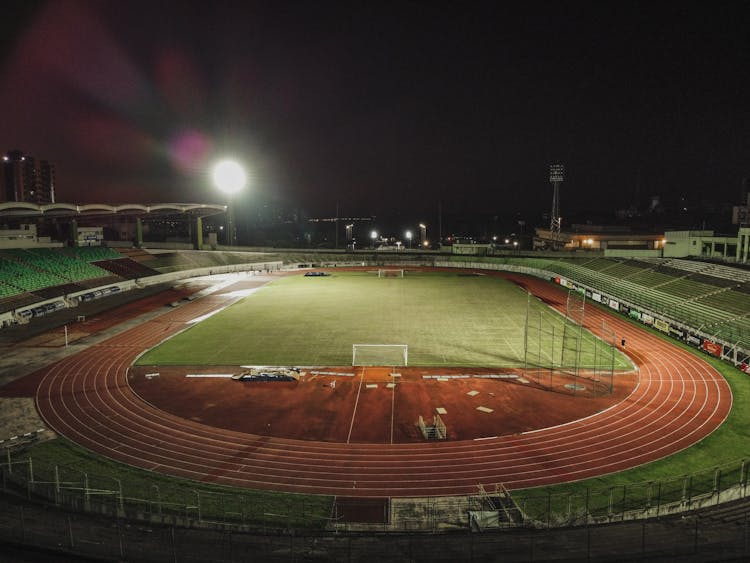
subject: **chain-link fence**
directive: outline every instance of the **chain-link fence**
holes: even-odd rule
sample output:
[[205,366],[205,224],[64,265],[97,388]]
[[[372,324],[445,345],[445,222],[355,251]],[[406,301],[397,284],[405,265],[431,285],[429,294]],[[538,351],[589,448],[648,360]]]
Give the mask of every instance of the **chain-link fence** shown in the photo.
[[[391,499],[385,518],[379,518],[383,531],[418,530],[433,532],[448,529],[468,529],[471,523],[469,513],[499,513],[497,528],[546,528],[629,521],[688,512],[747,498],[749,461],[738,461],[687,475],[668,477],[655,481],[616,484],[602,488],[576,488],[571,492],[557,492],[554,487],[542,493],[535,489],[510,493],[500,484],[491,487],[479,485],[475,494],[462,497]],[[198,482],[193,486],[163,493],[157,482],[137,485],[138,496],[126,489],[118,478],[87,473],[75,467],[35,463],[33,458],[20,453],[15,460],[9,454],[0,466],[3,489],[23,490],[27,499],[37,499],[78,512],[183,526],[232,526],[245,529],[254,528],[292,529],[307,528],[347,530],[359,511],[348,508],[355,516],[343,522],[338,516],[341,512],[330,500],[302,495],[284,495],[266,496],[233,490],[221,492],[203,487]]]
[[270,529],[253,533],[239,532],[231,528],[209,529],[132,522],[122,519],[67,512],[51,506],[23,504],[0,494],[0,541],[5,545],[26,545],[72,557],[79,556],[111,561],[172,562],[323,562],[457,562],[608,561],[738,561],[748,557],[748,509],[708,516],[691,513],[682,518],[656,519],[605,525],[543,530],[510,530],[475,533],[466,531],[440,534],[395,532],[389,533],[355,532],[340,533]]

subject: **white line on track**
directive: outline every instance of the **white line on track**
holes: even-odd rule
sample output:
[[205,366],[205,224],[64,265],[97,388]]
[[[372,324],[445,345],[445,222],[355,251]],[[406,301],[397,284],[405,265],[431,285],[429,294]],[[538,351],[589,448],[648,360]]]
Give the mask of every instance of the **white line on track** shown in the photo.
[[393,444],[394,425],[395,409],[395,390],[397,386],[395,384],[392,388],[391,412],[390,438],[390,443]]
[[350,425],[350,427],[346,443],[349,444],[351,436],[355,419],[357,408],[362,386],[366,369],[367,368],[363,367],[361,376],[354,408]]

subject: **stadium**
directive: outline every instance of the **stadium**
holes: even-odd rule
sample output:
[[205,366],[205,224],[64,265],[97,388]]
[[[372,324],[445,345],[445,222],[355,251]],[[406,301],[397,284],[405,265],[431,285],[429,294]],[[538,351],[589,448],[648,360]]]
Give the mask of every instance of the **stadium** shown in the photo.
[[142,247],[9,248],[1,251],[3,279],[3,400],[33,401],[40,426],[3,439],[4,541],[101,559],[319,561],[414,560],[674,560],[741,559],[747,552],[746,394],[750,275],[740,268],[682,259],[622,258],[554,252],[472,257],[434,252],[311,252],[222,248],[212,251],[152,248]]

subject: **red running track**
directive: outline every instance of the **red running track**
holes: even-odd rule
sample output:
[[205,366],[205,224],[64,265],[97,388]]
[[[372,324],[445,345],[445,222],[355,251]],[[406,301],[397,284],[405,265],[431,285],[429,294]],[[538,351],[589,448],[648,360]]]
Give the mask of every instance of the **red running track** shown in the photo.
[[[502,482],[509,490],[583,479],[624,470],[664,457],[691,446],[714,431],[726,419],[732,404],[731,390],[722,376],[701,359],[594,306],[586,309],[586,327],[595,333],[605,320],[627,344],[627,352],[638,367],[640,379],[628,398],[604,411],[570,423],[516,435],[478,440],[416,444],[353,444],[303,441],[240,433],[214,428],[166,413],[140,399],[128,385],[128,368],[140,353],[185,327],[187,322],[227,304],[228,297],[211,294],[52,365],[37,390],[37,407],[49,426],[71,440],[111,458],[135,466],[185,478],[242,487],[334,495],[384,497],[464,495],[476,492],[478,483],[487,486]],[[553,305],[564,310],[564,292],[538,279],[507,275]]]

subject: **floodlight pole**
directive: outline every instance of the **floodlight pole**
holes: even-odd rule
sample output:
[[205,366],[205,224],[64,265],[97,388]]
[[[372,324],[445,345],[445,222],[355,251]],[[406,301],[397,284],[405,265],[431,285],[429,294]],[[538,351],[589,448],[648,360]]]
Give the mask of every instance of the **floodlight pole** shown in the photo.
[[247,177],[245,172],[241,165],[234,161],[230,160],[223,160],[214,165],[212,173],[214,183],[216,187],[227,195],[227,246],[236,246],[236,227],[234,213],[234,194],[238,192],[245,186]]
[[231,194],[228,196],[227,213],[227,245],[233,248],[236,244],[236,229],[235,224],[233,202],[233,198]]
[[559,163],[550,164],[550,181],[553,185],[553,197],[550,224],[550,236],[552,240],[553,249],[557,249],[560,243],[561,225],[559,194],[559,184],[563,182],[565,170],[563,164]]

